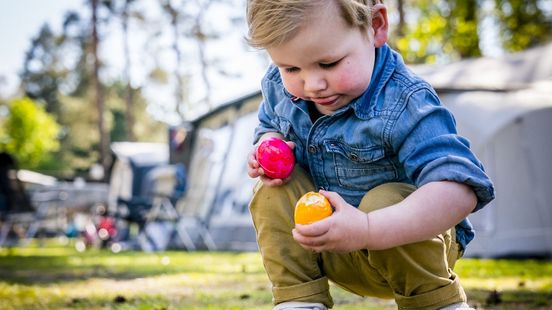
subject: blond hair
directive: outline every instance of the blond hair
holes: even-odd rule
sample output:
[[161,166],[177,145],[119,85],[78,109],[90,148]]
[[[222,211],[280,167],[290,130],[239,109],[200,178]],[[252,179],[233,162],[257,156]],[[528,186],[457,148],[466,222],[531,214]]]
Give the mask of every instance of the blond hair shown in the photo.
[[[279,45],[295,36],[308,15],[321,5],[328,4],[328,0],[324,1],[316,0],[248,0],[247,9],[247,21],[249,29],[249,34],[247,38],[248,43],[253,47],[260,48],[268,48]],[[341,12],[341,16],[351,27],[368,28],[371,26],[371,7],[378,3],[382,3],[382,0],[329,0],[335,2]]]

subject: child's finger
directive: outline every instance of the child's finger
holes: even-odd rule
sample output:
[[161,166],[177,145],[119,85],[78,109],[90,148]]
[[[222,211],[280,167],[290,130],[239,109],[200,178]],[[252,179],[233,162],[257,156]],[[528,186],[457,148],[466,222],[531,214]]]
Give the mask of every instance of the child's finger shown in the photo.
[[296,224],[295,229],[298,233],[304,236],[309,237],[313,237],[320,236],[328,232],[329,230],[329,225],[327,222],[328,218],[321,220],[313,223],[304,225],[300,224]]
[[328,199],[333,208],[337,211],[344,207],[347,203],[338,193],[322,190],[318,191]]
[[249,165],[254,168],[258,168],[259,166],[258,162],[255,155],[255,154],[254,150],[253,152],[250,152],[248,159],[248,165]]
[[[273,179],[268,177],[263,174],[260,174],[260,178],[264,185],[271,187],[278,186],[279,186],[283,184],[283,180],[279,179]],[[258,169],[261,170],[263,169]]]
[[295,228],[292,232],[293,237],[295,241],[299,243],[302,247],[312,250],[317,251],[325,247],[327,237],[324,235],[309,237],[311,236],[307,236],[300,234]]
[[294,142],[292,141],[285,141],[286,144],[293,150],[295,147],[296,146]]
[[248,168],[247,174],[248,172],[249,177],[254,178],[255,178],[259,177],[259,173],[258,173],[257,169],[255,169],[250,166]]

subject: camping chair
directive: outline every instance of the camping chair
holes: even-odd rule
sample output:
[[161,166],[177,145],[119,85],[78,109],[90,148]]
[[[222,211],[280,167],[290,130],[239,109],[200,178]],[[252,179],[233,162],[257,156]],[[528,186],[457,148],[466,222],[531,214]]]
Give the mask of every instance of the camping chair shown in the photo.
[[200,224],[199,219],[194,219],[191,223],[190,221],[183,227],[183,216],[177,209],[178,202],[183,198],[186,191],[186,176],[183,164],[177,164],[158,168],[151,171],[147,176],[150,179],[154,180],[153,185],[150,189],[150,194],[152,197],[152,207],[146,216],[146,223],[172,222],[177,238],[187,250],[196,250],[197,246],[192,233],[187,229],[194,227],[193,231],[199,234],[207,248],[211,250],[217,249],[205,225]]
[[[141,180],[137,180],[135,185],[140,187],[138,194],[128,199],[118,198],[118,213],[117,217],[124,219],[129,223],[134,223],[138,224],[138,233],[135,239],[141,249],[147,251],[164,250],[171,241],[174,230],[177,235],[187,248],[193,248],[193,242],[189,236],[174,228],[180,217],[175,207],[177,201],[184,194],[186,187],[186,179],[184,166],[180,164],[174,165],[165,165],[153,167],[146,172],[142,174]],[[140,177],[139,173],[135,178]],[[129,239],[134,238],[129,235]]]
[[[0,230],[0,247],[6,244],[9,240],[16,242],[23,239],[23,244],[29,243],[29,241],[42,233],[49,234],[58,234],[62,232],[65,225],[65,209],[64,204],[68,194],[63,191],[54,189],[45,189],[35,191],[30,194],[30,198],[25,198],[28,202],[19,205],[5,214]],[[19,194],[23,197],[29,197],[28,193],[24,192]]]
[[54,179],[30,171],[17,169],[15,159],[9,154],[4,152],[0,152],[0,247],[4,245],[10,240],[16,242],[22,239],[26,242],[35,237],[38,233],[52,231],[55,233],[59,232],[64,219],[61,215],[64,211],[64,202],[67,197],[65,192],[58,190],[51,190],[49,186],[44,185],[38,182],[34,185],[40,185],[37,190],[31,191],[27,190],[24,185],[25,176],[31,175],[35,176],[40,175],[40,178]]

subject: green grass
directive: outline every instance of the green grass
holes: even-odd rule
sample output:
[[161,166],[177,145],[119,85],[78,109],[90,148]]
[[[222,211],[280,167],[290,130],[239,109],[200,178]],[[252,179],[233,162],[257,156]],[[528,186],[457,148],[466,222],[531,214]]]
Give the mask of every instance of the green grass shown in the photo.
[[[93,250],[78,254],[73,248],[54,243],[41,247],[34,246],[0,249],[0,309],[231,309],[271,309],[270,283],[264,273],[259,253],[207,252],[168,252],[158,253],[124,252],[114,254],[107,251]],[[481,309],[548,309],[552,307],[552,260],[497,260],[463,259],[457,263],[456,269],[467,292],[471,305]],[[331,289],[337,309],[392,309],[397,308],[392,301],[357,297],[332,285]],[[501,300],[497,303],[493,296]]]

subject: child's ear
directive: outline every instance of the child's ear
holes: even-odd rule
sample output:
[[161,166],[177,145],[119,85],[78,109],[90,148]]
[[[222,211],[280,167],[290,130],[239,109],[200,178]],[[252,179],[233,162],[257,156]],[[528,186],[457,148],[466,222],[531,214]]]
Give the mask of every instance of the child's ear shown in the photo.
[[388,28],[389,24],[388,23],[387,10],[385,5],[381,4],[377,4],[372,7],[372,26],[374,33],[374,44],[376,48],[383,46],[387,42],[388,38]]

